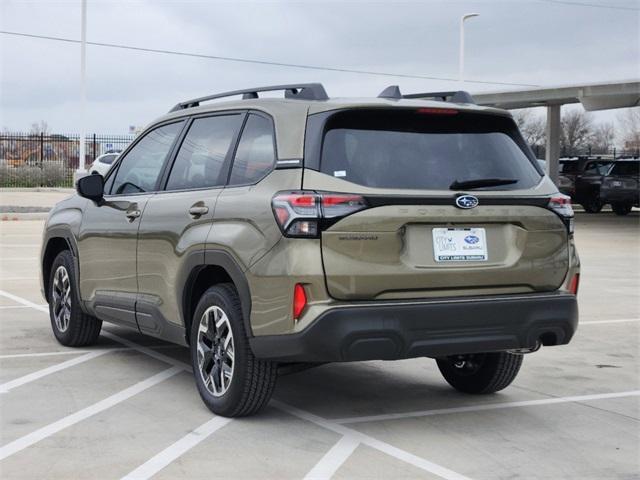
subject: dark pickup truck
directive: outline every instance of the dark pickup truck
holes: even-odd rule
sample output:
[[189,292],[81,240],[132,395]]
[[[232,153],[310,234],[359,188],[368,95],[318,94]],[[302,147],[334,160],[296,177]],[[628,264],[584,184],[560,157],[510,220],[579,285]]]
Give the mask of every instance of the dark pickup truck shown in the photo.
[[601,200],[605,203],[610,203],[613,210],[617,215],[627,215],[634,206],[638,208],[640,201],[640,159],[635,159],[631,160],[617,160],[610,168],[602,183],[600,194]]
[[609,170],[612,164],[612,160],[584,157],[572,159],[560,159],[560,166],[558,187],[561,192],[572,197],[573,203],[581,204],[587,213],[598,213],[606,203],[602,201],[600,190],[604,176]]

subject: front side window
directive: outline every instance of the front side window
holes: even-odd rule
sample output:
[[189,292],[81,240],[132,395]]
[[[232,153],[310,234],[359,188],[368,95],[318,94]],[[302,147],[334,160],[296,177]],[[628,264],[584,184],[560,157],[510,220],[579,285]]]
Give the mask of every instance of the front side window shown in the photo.
[[250,114],[243,130],[242,136],[236,152],[231,173],[230,184],[233,185],[252,184],[257,182],[265,176],[273,167],[275,160],[274,135],[272,122],[268,119],[262,116]]
[[322,172],[343,180],[374,188],[445,190],[453,189],[460,183],[496,179],[505,180],[503,185],[483,188],[505,190],[534,187],[542,178],[525,151],[513,120],[504,117],[449,111],[445,114],[433,114],[431,110],[419,109],[405,111],[370,110],[348,111],[333,116],[328,121],[322,149],[320,168]]
[[242,114],[233,114],[194,119],[183,141],[169,176],[166,189],[173,190],[205,188],[225,185],[228,168],[224,168],[229,150],[236,133],[241,126]]
[[178,134],[183,126],[183,122],[178,122],[159,127],[151,131],[135,144],[122,160],[115,175],[110,192],[115,195],[148,192],[154,191],[164,163]]

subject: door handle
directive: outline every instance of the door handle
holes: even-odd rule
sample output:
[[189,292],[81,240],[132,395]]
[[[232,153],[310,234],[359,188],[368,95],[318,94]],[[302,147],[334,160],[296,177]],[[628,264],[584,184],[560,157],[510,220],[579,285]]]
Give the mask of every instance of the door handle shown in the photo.
[[127,211],[126,216],[129,220],[131,222],[133,221],[141,215],[141,211],[139,210],[133,210],[131,211]]
[[193,206],[189,209],[189,213],[192,217],[197,218],[208,213],[209,209],[207,206]]

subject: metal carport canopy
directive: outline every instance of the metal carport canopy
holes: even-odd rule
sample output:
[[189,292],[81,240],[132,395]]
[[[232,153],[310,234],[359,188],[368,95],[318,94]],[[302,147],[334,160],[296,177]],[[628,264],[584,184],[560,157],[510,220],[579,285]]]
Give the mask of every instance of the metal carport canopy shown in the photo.
[[585,110],[590,111],[632,107],[640,105],[640,81],[636,80],[533,89],[513,91],[494,92],[473,94],[476,103],[480,105],[492,106],[505,109],[514,109],[540,107],[547,107],[547,136],[546,155],[548,174],[555,181],[557,180],[559,163],[561,124],[560,109],[563,104],[570,104],[581,103]]

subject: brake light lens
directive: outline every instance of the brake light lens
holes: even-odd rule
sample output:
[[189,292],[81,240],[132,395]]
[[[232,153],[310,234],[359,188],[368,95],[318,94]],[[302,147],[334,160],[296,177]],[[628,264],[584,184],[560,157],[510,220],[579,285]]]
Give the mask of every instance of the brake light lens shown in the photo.
[[423,114],[448,115],[454,115],[458,113],[458,110],[445,108],[419,108],[416,113]]
[[296,321],[299,319],[307,304],[306,292],[301,284],[296,284],[294,288],[293,305],[293,317]]
[[322,230],[334,223],[339,219],[368,207],[364,198],[359,195],[336,193],[321,193],[301,191],[302,192],[284,192],[276,194],[272,200],[272,206],[276,220],[284,235],[290,237],[297,237],[316,238]]
[[574,234],[574,211],[571,202],[571,197],[562,194],[558,194],[549,199],[548,208],[555,212],[560,217],[567,228],[569,234]]

